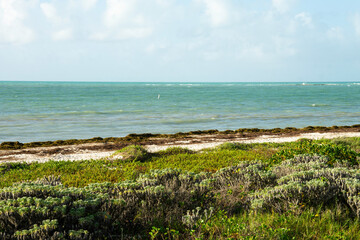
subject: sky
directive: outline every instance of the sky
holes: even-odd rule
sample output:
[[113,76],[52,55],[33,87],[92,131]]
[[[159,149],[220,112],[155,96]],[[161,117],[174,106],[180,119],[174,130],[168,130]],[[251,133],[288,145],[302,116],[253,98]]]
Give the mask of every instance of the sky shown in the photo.
[[82,81],[167,82],[278,82],[328,82],[339,81],[360,82],[360,1],[354,0],[207,0],[0,0],[0,81]]

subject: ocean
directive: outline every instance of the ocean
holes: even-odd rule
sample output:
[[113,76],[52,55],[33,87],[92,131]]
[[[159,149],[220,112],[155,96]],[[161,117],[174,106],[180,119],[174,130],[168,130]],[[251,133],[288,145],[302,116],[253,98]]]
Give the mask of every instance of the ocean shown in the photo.
[[224,130],[233,130],[241,128],[275,128],[315,126],[351,125],[360,124],[360,83],[202,83],[141,83],[85,82],[8,82],[0,82],[0,142],[9,141],[16,141],[25,142],[89,138],[98,137],[120,137],[132,133],[171,133],[213,129]]

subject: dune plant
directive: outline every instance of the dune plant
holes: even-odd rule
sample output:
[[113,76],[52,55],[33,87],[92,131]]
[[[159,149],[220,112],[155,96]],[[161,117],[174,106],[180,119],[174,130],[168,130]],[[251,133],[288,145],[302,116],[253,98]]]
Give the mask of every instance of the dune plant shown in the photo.
[[117,157],[125,161],[145,161],[150,155],[142,146],[136,145],[130,145],[117,151],[109,157],[111,158],[109,159],[117,159]]
[[340,163],[347,163],[352,165],[356,165],[358,164],[357,160],[358,154],[345,145],[340,145],[332,143],[327,143],[319,144],[311,140],[306,139],[302,139],[298,141],[288,144],[287,147],[278,152],[271,157],[270,162],[273,163],[279,163],[287,159],[290,159],[297,155],[304,154],[315,154],[322,155],[328,157],[328,164],[332,165],[337,162]]
[[[131,146],[121,151],[129,156],[128,160],[121,159],[112,161],[106,160],[72,162],[57,162],[25,164],[15,163],[0,165],[1,176],[12,176],[19,180],[33,180],[18,183],[0,189],[0,239],[126,239],[151,237],[155,239],[181,239],[198,238],[203,239],[254,238],[265,239],[269,236],[282,239],[305,236],[296,223],[296,219],[303,222],[301,226],[313,229],[307,222],[320,216],[338,229],[349,227],[348,237],[357,229],[355,223],[360,216],[360,171],[355,160],[359,155],[348,147],[338,146],[332,142],[305,141],[281,144],[257,144],[250,147],[236,144],[226,144],[216,149],[203,151],[198,153],[183,149],[173,148],[154,154],[138,146]],[[103,182],[84,184],[84,179],[95,179],[94,174],[103,175],[113,182]],[[67,174],[71,174],[76,181],[82,179],[83,187],[66,186]],[[253,156],[268,149],[272,149],[265,153],[272,156],[271,160],[254,160]],[[196,165],[196,169],[205,169],[198,166],[214,166],[215,171],[188,171],[183,169],[191,169]],[[127,180],[119,180],[124,172],[134,177]],[[319,224],[319,228],[325,229],[326,223]],[[289,223],[283,219],[289,215]],[[24,178],[31,173],[33,178]],[[35,180],[41,174],[46,176]],[[306,233],[310,238],[316,236]],[[311,153],[297,155],[307,151]],[[182,166],[182,170],[173,166]],[[341,236],[334,233],[334,237]]]
[[330,159],[320,156],[299,155],[292,159],[283,162],[278,166],[274,167],[273,170],[278,176],[276,186],[270,186],[260,191],[255,192],[252,196],[251,207],[255,210],[273,210],[281,213],[289,210],[293,208],[299,209],[305,206],[310,206],[315,207],[321,204],[326,204],[330,203],[336,199],[341,199],[347,205],[351,207],[353,213],[358,216],[360,212],[358,196],[360,192],[360,172],[357,168],[341,167],[333,167],[328,163]]

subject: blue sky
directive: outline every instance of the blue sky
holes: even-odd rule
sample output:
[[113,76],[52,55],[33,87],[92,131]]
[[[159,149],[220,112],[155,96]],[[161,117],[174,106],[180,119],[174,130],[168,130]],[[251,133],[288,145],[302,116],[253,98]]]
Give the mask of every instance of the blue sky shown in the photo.
[[317,81],[360,81],[360,1],[350,0],[341,1],[335,0],[320,1],[308,0],[135,0],[0,0],[0,80],[53,81],[186,81],[194,82],[211,81],[221,82],[230,81],[296,81],[300,82]]

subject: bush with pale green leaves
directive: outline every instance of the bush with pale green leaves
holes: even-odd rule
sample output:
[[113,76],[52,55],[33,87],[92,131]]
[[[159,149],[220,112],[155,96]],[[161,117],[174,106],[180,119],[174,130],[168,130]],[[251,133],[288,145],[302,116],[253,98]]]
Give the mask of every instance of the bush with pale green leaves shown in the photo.
[[[326,143],[322,147],[312,142],[303,141],[291,145],[288,152],[276,152],[269,161],[242,161],[237,164],[220,169],[215,172],[193,172],[175,168],[153,169],[139,175],[135,178],[117,182],[104,182],[89,184],[83,187],[69,187],[63,184],[60,176],[54,175],[46,176],[37,180],[17,183],[9,187],[0,188],[0,239],[131,239],[135,238],[172,239],[205,239],[232,238],[252,236],[248,231],[266,232],[265,236],[287,239],[282,236],[298,236],[288,228],[283,231],[274,231],[268,226],[244,226],[238,223],[232,225],[229,221],[237,222],[230,216],[256,216],[260,219],[271,214],[278,216],[306,216],[317,209],[327,209],[337,206],[341,211],[341,218],[356,219],[360,216],[360,171],[355,160],[358,154],[344,147],[335,147]],[[141,164],[151,164],[152,158],[180,156],[184,158],[197,156],[195,152],[175,148],[155,154],[148,153],[143,148],[132,146],[118,152],[127,156],[121,166]],[[218,148],[227,154],[237,151],[242,151],[256,149],[255,145],[251,146],[230,143]],[[31,165],[21,164],[4,164],[0,168],[3,174],[26,169],[31,169]],[[286,155],[301,152],[300,145],[313,152],[324,152],[326,155],[312,154],[300,154],[280,161]],[[221,228],[221,223],[229,228],[236,226],[244,232],[235,234],[232,230],[227,233],[214,230]],[[212,156],[212,152],[207,150],[200,154]]]

